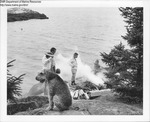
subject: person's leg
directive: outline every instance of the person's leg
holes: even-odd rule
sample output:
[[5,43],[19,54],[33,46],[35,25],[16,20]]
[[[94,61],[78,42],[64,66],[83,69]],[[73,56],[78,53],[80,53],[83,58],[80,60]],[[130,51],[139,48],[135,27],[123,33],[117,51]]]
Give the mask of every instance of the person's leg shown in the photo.
[[72,85],[74,85],[75,79],[75,75],[76,74],[72,73],[71,84]]
[[72,76],[71,81],[71,85],[76,85],[75,81],[76,75],[76,70],[74,69],[72,69]]

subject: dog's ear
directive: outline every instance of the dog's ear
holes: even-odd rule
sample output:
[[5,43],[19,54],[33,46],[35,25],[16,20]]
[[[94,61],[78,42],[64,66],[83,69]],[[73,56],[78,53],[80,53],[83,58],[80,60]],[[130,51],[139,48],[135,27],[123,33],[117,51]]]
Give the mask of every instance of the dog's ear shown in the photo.
[[53,79],[57,77],[57,74],[52,72],[48,70],[44,70],[44,74],[46,74],[46,77],[48,81]]

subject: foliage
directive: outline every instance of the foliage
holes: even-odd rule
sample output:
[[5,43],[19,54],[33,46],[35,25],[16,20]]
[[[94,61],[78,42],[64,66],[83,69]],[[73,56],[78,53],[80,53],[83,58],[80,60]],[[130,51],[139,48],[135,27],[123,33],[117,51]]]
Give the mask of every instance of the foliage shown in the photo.
[[129,8],[131,7],[122,8],[122,7],[118,9],[122,12],[122,16],[125,18],[125,22],[129,25],[126,26],[127,32],[125,36],[121,36],[123,37],[123,39],[127,40],[128,44],[132,47],[140,48],[143,49],[143,8],[141,7]]
[[46,15],[38,13],[20,13],[16,14],[8,13],[8,20],[7,21],[9,22],[20,21],[32,19],[48,19],[48,17]]
[[127,40],[128,44],[132,47],[131,51],[134,53],[134,57],[137,62],[136,65],[137,74],[136,72],[137,79],[136,77],[137,84],[138,86],[143,87],[143,8],[141,7],[132,8],[126,7],[128,8],[122,8],[118,9],[122,12],[122,16],[126,19],[125,21],[128,25],[127,27],[126,25],[127,33],[125,36],[121,36],[126,40]]
[[22,83],[23,77],[25,74],[23,74],[18,77],[15,76],[11,74],[9,70],[8,69],[9,68],[13,66],[14,65],[10,64],[16,60],[14,60],[10,61],[8,64],[7,62],[7,100],[10,101],[15,101],[16,97],[17,96],[21,96],[21,89],[20,84]]
[[138,98],[142,99],[143,97],[143,8],[132,8],[126,7],[128,8],[119,8],[119,9],[122,13],[122,15],[125,19],[125,21],[127,24],[126,28],[127,32],[125,36],[122,36],[128,43],[131,48],[129,49],[125,49],[125,46],[121,43],[113,48],[109,54],[105,53],[101,53],[102,59],[102,60],[109,68],[108,72],[105,73],[106,78],[107,76],[108,81],[106,81],[106,84],[111,88],[112,88],[122,96],[138,97]]

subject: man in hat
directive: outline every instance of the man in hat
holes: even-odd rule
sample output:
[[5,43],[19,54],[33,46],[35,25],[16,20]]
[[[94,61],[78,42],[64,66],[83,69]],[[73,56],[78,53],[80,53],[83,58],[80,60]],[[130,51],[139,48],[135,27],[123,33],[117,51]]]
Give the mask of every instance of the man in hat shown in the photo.
[[70,62],[72,75],[71,81],[71,85],[76,85],[75,80],[76,75],[77,71],[77,66],[78,66],[76,58],[78,57],[78,53],[74,53],[73,57]]
[[[54,55],[56,52],[56,48],[52,47],[50,50],[50,52],[48,52],[43,56],[42,61],[43,65],[43,69],[48,69],[52,71],[53,72],[56,72],[58,75],[60,73],[60,69],[58,69],[55,71],[55,64]],[[47,83],[42,81],[40,81],[40,83],[33,85],[31,89],[29,91],[27,95],[28,96],[33,96],[38,95],[44,93],[44,95],[47,95],[48,93],[47,89],[46,86],[47,88]]]
[[52,71],[53,72],[55,72],[55,64],[54,55],[56,52],[56,48],[52,47],[50,50],[50,52],[48,52],[43,56],[42,61],[43,65],[43,69],[48,69]]
[[[56,52],[56,48],[52,47],[50,50],[50,52],[48,52],[43,56],[42,61],[43,65],[43,69],[47,69],[53,72],[56,72],[55,69],[56,71],[55,66],[55,62],[54,55]],[[44,95],[47,95],[47,92],[46,88],[47,84],[45,82]]]

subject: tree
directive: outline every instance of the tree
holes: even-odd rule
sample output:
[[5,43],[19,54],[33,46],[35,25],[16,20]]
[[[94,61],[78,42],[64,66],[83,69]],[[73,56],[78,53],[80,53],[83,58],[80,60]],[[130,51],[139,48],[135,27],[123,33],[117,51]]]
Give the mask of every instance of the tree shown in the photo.
[[[18,77],[15,76],[9,73],[11,72],[7,69],[7,100],[10,101],[15,101],[16,97],[17,96],[21,96],[21,89],[20,85],[22,82],[23,76],[26,74],[23,74]],[[11,67],[14,65],[10,64],[16,60],[13,60],[7,63],[7,68]]]
[[126,30],[127,28],[127,32],[125,36],[122,36],[123,39],[126,40],[131,48],[129,49],[125,49],[125,46],[121,43],[113,48],[109,54],[105,53],[101,53],[103,63],[104,62],[109,67],[109,71],[105,73],[105,74],[108,79],[109,80],[105,83],[107,84],[113,88],[116,92],[120,93],[121,96],[124,96],[137,97],[141,99],[143,98],[143,8],[128,8],[130,7],[122,8],[122,7],[118,9],[123,13],[121,14],[125,19],[126,24],[127,22]]
[[137,61],[137,74],[136,72],[137,77],[136,82],[137,80],[137,86],[141,86],[142,88],[143,84],[143,8],[141,7],[132,8],[126,7],[128,8],[120,8],[118,9],[122,12],[122,16],[126,19],[125,21],[128,25],[127,27],[126,25],[127,33],[125,36],[121,36],[123,37],[123,39],[127,40],[128,44],[132,47],[132,52],[135,53],[135,57]]

